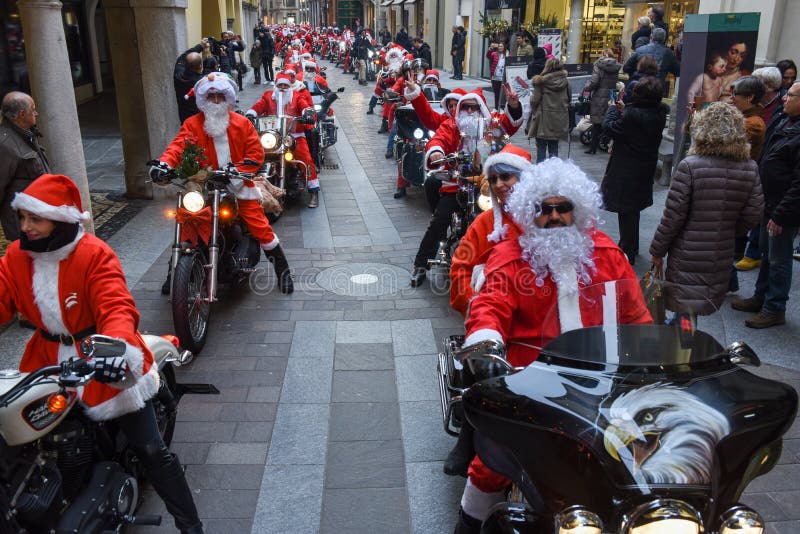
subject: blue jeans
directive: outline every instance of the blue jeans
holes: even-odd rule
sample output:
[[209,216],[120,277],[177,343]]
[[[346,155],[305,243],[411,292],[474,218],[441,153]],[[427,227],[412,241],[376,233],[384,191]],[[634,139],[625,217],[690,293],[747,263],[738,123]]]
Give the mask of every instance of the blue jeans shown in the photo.
[[392,126],[388,134],[389,136],[387,144],[387,151],[392,150],[393,148],[397,130],[397,122],[393,120]]
[[797,227],[783,227],[779,235],[769,236],[767,232],[767,218],[763,218],[759,242],[759,247],[762,253],[762,261],[757,279],[754,297],[763,301],[763,309],[772,312],[784,312],[792,282],[793,242],[798,231]]
[[759,225],[749,231],[747,238],[747,244],[744,252],[744,256],[756,260],[761,259],[762,254],[759,248],[759,243],[761,231],[761,225]]
[[558,157],[558,140],[547,140],[536,138],[537,154],[537,158],[536,163],[541,163],[548,157]]

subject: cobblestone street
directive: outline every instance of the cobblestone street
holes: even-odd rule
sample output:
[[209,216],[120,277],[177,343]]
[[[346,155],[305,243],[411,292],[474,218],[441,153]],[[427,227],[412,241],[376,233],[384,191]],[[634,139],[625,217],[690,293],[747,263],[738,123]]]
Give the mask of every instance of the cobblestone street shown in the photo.
[[[452,532],[465,479],[443,475],[442,463],[455,440],[443,432],[435,363],[442,337],[463,332],[462,317],[450,309],[447,295],[437,295],[427,282],[415,290],[408,286],[411,266],[430,214],[422,189],[410,189],[406,198],[395,200],[396,163],[384,158],[387,136],[377,134],[381,114],[365,115],[373,84],[363,87],[324,60],[331,88],[347,87],[334,106],[339,127],[337,143],[327,154],[339,167],[320,171],[320,208],[291,207],[274,226],[294,273],[295,293],[288,295],[246,287],[225,292],[212,308],[209,341],[191,365],[177,369],[178,382],[215,384],[221,395],[186,395],[180,403],[173,448],[184,464],[207,533],[321,534],[435,534]],[[124,187],[120,164],[121,147],[109,137],[85,141],[91,188],[97,192],[95,209],[107,202],[108,240],[120,256],[142,317],[141,330],[160,334],[172,331],[170,303],[159,293],[166,274],[172,223],[161,215],[168,202],[114,204]],[[766,518],[770,534],[800,533],[800,426],[795,422],[786,439],[780,463],[772,472],[750,484],[745,500]],[[724,305],[727,341],[746,340],[766,364],[754,372],[779,379],[800,389],[800,293],[797,282],[789,300],[785,326],[758,331],[743,328],[744,315]],[[654,206],[642,213],[639,275],[647,269],[649,240],[661,216],[667,189],[657,186]],[[0,335],[0,367],[12,364],[29,332],[14,326]],[[593,179],[601,179],[608,155],[587,156],[581,143],[573,141],[569,154]],[[162,527],[134,527],[134,534],[176,531],[158,496],[146,490],[142,513],[164,513]],[[251,72],[238,104],[245,110],[270,86],[253,86]],[[616,215],[604,212],[603,230],[617,239]],[[749,297],[756,273],[740,273],[741,292]],[[112,215],[127,209],[130,223],[114,228]],[[487,81],[464,79],[461,88],[486,87]],[[521,133],[512,142],[532,150]],[[274,280],[271,266],[262,259],[259,265]],[[800,264],[795,262],[795,280],[800,278]],[[562,142],[561,155],[566,158],[568,146]],[[115,165],[116,175],[102,166]],[[453,83],[443,74],[443,87]]]

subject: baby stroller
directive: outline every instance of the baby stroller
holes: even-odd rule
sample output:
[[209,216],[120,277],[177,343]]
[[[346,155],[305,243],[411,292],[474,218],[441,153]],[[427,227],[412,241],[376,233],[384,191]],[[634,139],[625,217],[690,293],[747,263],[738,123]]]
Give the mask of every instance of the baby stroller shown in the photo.
[[[580,134],[580,140],[583,145],[591,146],[593,137],[593,130],[590,116],[591,104],[591,96],[590,91],[584,90],[579,96],[575,108],[576,115],[581,117],[575,127],[576,132]],[[609,145],[611,140],[605,133],[601,133],[599,144],[599,148],[603,151],[608,151]]]

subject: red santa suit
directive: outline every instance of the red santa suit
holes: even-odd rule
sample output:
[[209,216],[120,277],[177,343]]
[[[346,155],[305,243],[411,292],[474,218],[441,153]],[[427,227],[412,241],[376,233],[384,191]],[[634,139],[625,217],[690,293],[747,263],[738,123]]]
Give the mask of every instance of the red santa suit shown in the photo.
[[[462,96],[456,109],[456,118],[459,113],[463,102],[469,100],[476,100],[481,108],[481,113],[483,117],[490,119],[494,137],[499,138],[506,134],[510,137],[516,133],[523,121],[522,115],[516,120],[511,118],[507,111],[490,113],[481,90],[477,89]],[[426,168],[430,167],[430,156],[434,153],[449,154],[458,150],[461,139],[461,135],[455,121],[455,117],[443,122],[437,130],[433,138],[427,143],[425,156]],[[454,193],[458,191],[458,182],[443,180],[440,190],[443,193]]]
[[[225,136],[213,138],[204,130],[205,118],[203,113],[195,114],[184,122],[178,134],[169,145],[159,159],[174,168],[180,164],[182,152],[187,138],[204,149],[205,158],[201,163],[202,167],[210,166],[214,169],[221,169],[230,162],[238,163],[248,158],[258,162],[258,166],[236,165],[243,172],[256,172],[264,159],[264,151],[255,128],[249,120],[236,113],[229,112],[230,122]],[[239,215],[246,225],[248,230],[259,243],[264,250],[272,250],[279,244],[279,240],[270,225],[260,204],[261,193],[252,180],[232,179],[228,188],[237,198]]]
[[[153,356],[138,331],[139,316],[117,256],[106,243],[81,229],[69,244],[50,252],[33,252],[22,250],[19,241],[13,241],[0,261],[0,323],[7,323],[18,311],[37,327],[26,347],[20,363],[20,371],[29,372],[73,358],[83,357],[76,344],[46,340],[42,332],[68,339],[72,336],[85,337],[95,332],[125,341],[128,379],[118,385],[92,381],[77,391],[89,417],[96,421],[108,420],[140,409],[158,392],[159,380]],[[60,175],[42,175],[12,201],[12,208],[30,211],[46,219],[71,223],[86,222],[91,219],[89,213],[82,210],[79,193],[71,179]]]
[[445,95],[441,100],[442,113],[435,111],[423,94],[419,85],[416,85],[415,90],[409,91],[407,87],[403,93],[406,101],[410,102],[422,124],[427,129],[435,131],[448,119],[452,117],[448,110],[448,102],[452,100],[458,101],[466,92],[462,89],[458,88]]
[[[296,142],[294,153],[295,157],[307,165],[311,175],[308,181],[308,187],[309,191],[319,190],[319,181],[316,169],[313,162],[304,132],[312,126],[296,122],[292,134]],[[310,94],[301,81],[296,81],[290,92],[290,101],[283,105],[283,115],[295,117],[300,117],[303,110],[310,107],[313,109],[313,102]],[[278,104],[279,95],[274,89],[265,92],[262,96],[247,112],[253,111],[258,115],[279,115]],[[282,75],[288,83],[289,78],[280,74],[275,84],[278,85]],[[302,90],[295,90],[296,83],[302,86]]]

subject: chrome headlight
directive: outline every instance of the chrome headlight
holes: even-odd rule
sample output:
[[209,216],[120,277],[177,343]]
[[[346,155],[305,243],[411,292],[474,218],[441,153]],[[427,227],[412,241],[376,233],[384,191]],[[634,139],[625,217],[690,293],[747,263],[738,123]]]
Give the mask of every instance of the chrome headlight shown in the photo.
[[273,150],[277,146],[279,141],[277,136],[273,131],[269,131],[261,135],[260,139],[262,147],[267,150]]
[[480,210],[483,211],[491,210],[493,206],[492,207],[492,202],[491,197],[481,194],[477,200],[477,204]]
[[741,505],[737,505],[726,511],[721,517],[720,534],[763,534],[765,527],[764,521],[758,513],[748,507]]
[[185,209],[191,212],[195,213],[201,210],[204,206],[205,202],[203,197],[201,193],[194,191],[192,191],[185,194],[182,199],[182,204]]
[[417,128],[413,131],[413,135],[416,140],[418,140],[422,139],[424,135],[424,131],[422,129],[418,128]]
[[656,499],[636,507],[632,512],[623,516],[622,525],[619,531],[622,534],[699,534],[703,531],[701,515],[692,506],[685,502],[673,499]]
[[291,135],[287,135],[283,137],[283,142],[286,147],[290,149],[294,147],[295,143],[295,138]]
[[575,505],[565,509],[558,513],[555,517],[555,530],[556,534],[602,534],[603,526],[602,522],[598,515],[579,505]]

